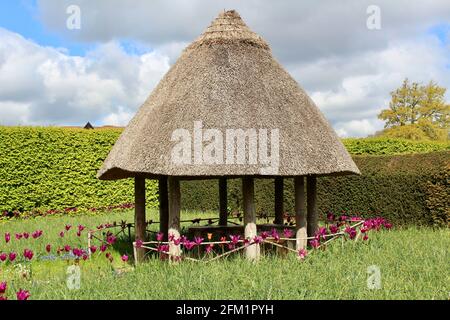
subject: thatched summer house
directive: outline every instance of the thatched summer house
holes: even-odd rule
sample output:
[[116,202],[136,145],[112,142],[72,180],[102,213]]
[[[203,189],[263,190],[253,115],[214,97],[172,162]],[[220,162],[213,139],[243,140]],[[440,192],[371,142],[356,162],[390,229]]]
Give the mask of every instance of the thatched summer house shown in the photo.
[[[220,226],[226,228],[227,222],[227,178],[242,178],[245,237],[254,237],[257,232],[254,198],[254,178],[274,178],[275,198],[275,224],[283,226],[283,178],[295,178],[297,248],[306,247],[306,234],[312,235],[317,230],[316,177],[334,175],[359,174],[359,170],[328,122],[314,103],[297,83],[272,56],[269,46],[260,36],[250,30],[236,11],[228,11],[220,14],[200,37],[185,49],[181,56],[160,82],[121,135],[98,174],[99,179],[110,180],[135,178],[136,215],[135,221],[137,239],[145,240],[145,179],[159,179],[160,197],[160,227],[162,232],[178,236],[180,228],[180,180],[195,179],[219,179]],[[260,252],[257,245],[248,247],[246,254],[251,259],[257,258]],[[172,243],[171,252],[177,252],[176,246]],[[305,204],[305,179],[306,183],[307,208]],[[143,251],[139,250],[138,257],[142,258]]]

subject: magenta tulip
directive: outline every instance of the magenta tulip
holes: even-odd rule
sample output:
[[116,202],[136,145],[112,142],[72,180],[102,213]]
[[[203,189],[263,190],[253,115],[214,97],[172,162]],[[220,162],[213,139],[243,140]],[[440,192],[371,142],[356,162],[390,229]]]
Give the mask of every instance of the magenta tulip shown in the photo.
[[18,255],[14,252],[10,252],[12,253],[9,253],[9,260],[10,262],[14,262],[17,256]]
[[3,262],[7,260],[8,256],[6,253],[1,253],[0,256],[0,261]]
[[129,258],[127,255],[123,255],[121,258],[123,262],[128,262]]
[[7,282],[0,282],[0,294],[4,294],[6,292],[7,288]]
[[31,296],[30,295],[29,291],[24,290],[20,289],[16,294],[17,298],[17,300],[22,300],[20,301],[29,300],[27,299]]
[[8,243],[10,242],[11,238],[11,237],[10,233],[5,233],[5,237],[4,235],[5,239],[5,242]]

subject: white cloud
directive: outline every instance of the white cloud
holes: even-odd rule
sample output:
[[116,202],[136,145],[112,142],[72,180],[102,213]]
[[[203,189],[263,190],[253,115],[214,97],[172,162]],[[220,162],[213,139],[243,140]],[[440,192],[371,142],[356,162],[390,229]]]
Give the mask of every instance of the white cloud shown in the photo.
[[0,29],[0,83],[0,124],[36,124],[49,125],[56,124],[79,125],[89,121],[99,125],[106,120],[114,120],[116,124],[126,124],[126,114],[133,114],[147,97],[150,91],[169,68],[169,58],[154,52],[138,55],[127,54],[122,47],[115,42],[110,42],[100,45],[84,57],[75,57],[50,47],[43,47],[4,29]]

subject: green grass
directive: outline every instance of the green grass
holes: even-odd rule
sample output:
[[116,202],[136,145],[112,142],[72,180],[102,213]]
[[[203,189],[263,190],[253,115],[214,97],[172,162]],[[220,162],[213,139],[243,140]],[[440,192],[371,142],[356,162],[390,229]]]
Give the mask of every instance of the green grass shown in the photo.
[[[299,262],[293,254],[284,258],[272,256],[263,257],[258,264],[249,263],[239,255],[209,264],[186,262],[174,265],[154,259],[134,268],[131,262],[127,264],[119,260],[122,254],[132,255],[132,248],[127,242],[127,236],[121,236],[119,244],[110,250],[115,260],[111,265],[103,255],[94,255],[93,260],[80,262],[81,274],[81,290],[68,290],[66,283],[68,266],[74,262],[40,260],[39,254],[44,254],[47,242],[57,245],[87,246],[87,233],[81,238],[76,237],[74,229],[63,240],[57,235],[67,223],[76,227],[79,223],[94,228],[101,223],[124,220],[132,221],[133,213],[129,211],[107,215],[88,216],[88,215],[49,217],[39,219],[6,221],[0,224],[0,252],[17,251],[21,255],[25,247],[34,250],[37,255],[32,263],[25,264],[32,272],[27,280],[21,276],[17,267],[0,262],[0,281],[9,281],[8,297],[15,300],[15,291],[21,288],[31,291],[31,299],[448,299],[450,290],[449,259],[450,237],[449,229],[411,228],[369,233],[369,242],[336,241],[324,251],[311,252],[304,262]],[[375,264],[381,269],[382,286],[380,290],[367,290],[367,267]],[[3,238],[4,232],[11,232],[13,239],[16,232],[30,232],[41,228],[44,232],[42,239],[14,240],[6,245]],[[198,217],[195,213],[183,212],[181,217],[189,219]],[[156,220],[157,212],[150,210],[150,217]]]

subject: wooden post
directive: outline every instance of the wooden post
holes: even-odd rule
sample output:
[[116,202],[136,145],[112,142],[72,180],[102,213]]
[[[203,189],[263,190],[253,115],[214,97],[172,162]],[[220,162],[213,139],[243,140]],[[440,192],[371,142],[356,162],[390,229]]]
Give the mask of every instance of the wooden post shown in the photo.
[[[181,203],[180,182],[179,178],[175,177],[168,177],[169,213],[169,222],[167,234],[168,234],[169,238],[178,239],[180,238],[180,207]],[[180,245],[176,245],[173,240],[169,242],[169,252],[172,258],[177,257],[181,255],[181,250]]]
[[219,225],[222,226],[226,226],[227,224],[228,214],[227,193],[227,179],[225,178],[220,178],[219,181]]
[[296,250],[305,249],[307,246],[307,224],[305,208],[305,187],[304,176],[300,177],[295,177],[294,181],[295,189],[295,208],[296,230]]
[[307,179],[307,231],[308,237],[314,236],[318,228],[317,213],[317,180],[315,176],[308,176]]
[[[252,241],[257,234],[256,215],[255,211],[254,198],[254,179],[251,177],[244,177],[242,180],[244,218],[245,234],[245,238]],[[255,244],[245,248],[245,255],[248,260],[255,261],[259,260],[260,254],[260,244]]]
[[[135,236],[136,240],[146,241],[146,214],[145,210],[146,200],[146,191],[145,178],[141,177],[135,177]],[[136,263],[142,262],[144,258],[146,249],[142,248],[136,249]]]
[[275,180],[275,219],[274,223],[278,225],[283,225],[284,223],[284,216],[283,218],[284,210],[284,181],[283,177],[276,177]]
[[163,176],[159,178],[159,208],[160,228],[160,232],[164,234],[164,241],[167,241],[168,237],[169,215],[168,189],[168,185],[167,176]]

